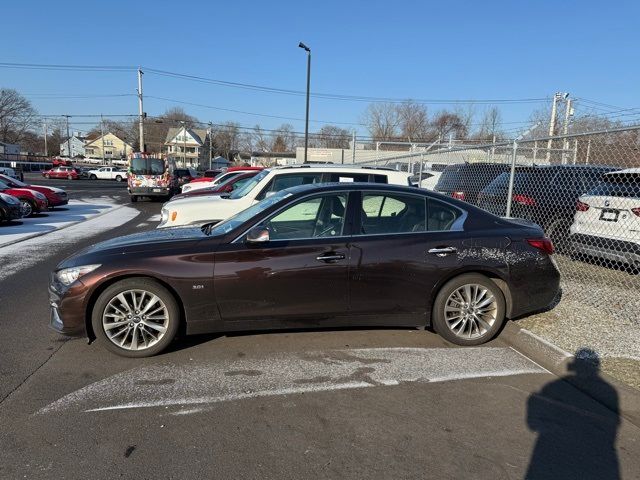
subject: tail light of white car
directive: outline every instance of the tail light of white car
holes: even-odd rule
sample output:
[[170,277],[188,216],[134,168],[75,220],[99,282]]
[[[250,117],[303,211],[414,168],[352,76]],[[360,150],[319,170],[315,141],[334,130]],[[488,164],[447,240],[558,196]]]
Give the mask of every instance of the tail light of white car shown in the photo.
[[640,217],[640,207],[636,207],[638,208],[632,208],[631,211],[633,214],[639,217]]
[[580,212],[584,212],[588,211],[590,207],[588,204],[581,201],[577,201],[576,206],[576,211]]

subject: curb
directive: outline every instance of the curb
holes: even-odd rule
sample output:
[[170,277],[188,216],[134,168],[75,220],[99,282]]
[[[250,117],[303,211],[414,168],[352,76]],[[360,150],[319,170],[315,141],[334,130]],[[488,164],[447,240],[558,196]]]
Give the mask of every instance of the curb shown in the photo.
[[48,234],[60,231],[86,221],[89,221],[102,216],[106,214],[120,209],[127,205],[120,205],[103,212],[102,212],[92,217],[81,220],[68,224],[56,229],[56,228],[44,232],[40,232],[29,235],[18,240],[4,243],[0,245],[0,249],[6,246],[13,245],[35,238]]
[[615,389],[618,395],[617,401],[599,387],[601,383],[592,383],[588,379],[576,377],[569,367],[575,357],[571,354],[533,333],[516,325],[514,321],[508,321],[505,326],[499,338],[516,350],[529,358],[553,374],[561,378],[579,390],[627,420],[636,426],[640,426],[640,392],[613,378],[602,371],[599,376]]

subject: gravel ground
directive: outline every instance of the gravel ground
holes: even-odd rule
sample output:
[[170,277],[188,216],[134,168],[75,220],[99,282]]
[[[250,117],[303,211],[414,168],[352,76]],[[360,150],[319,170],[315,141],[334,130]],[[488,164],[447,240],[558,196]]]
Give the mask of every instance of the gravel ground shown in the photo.
[[640,331],[637,318],[632,319],[624,319],[605,310],[574,300],[569,292],[553,310],[517,321],[518,325],[538,335],[565,350],[571,353],[583,347],[588,347],[597,352],[602,361],[602,370],[613,377],[640,390]]

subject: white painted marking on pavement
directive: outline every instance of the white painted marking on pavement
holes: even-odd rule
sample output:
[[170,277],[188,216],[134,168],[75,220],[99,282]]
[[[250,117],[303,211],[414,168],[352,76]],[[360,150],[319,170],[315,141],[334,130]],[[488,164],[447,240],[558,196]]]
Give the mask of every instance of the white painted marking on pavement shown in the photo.
[[40,410],[40,413],[69,410],[91,412],[141,408],[202,405],[260,397],[395,385],[408,382],[428,383],[547,372],[509,348],[485,347],[469,348],[379,348],[287,353],[252,359],[245,358],[231,361],[217,361],[213,364],[195,365],[157,365],[138,367],[94,383],[67,395]]
[[148,219],[149,222],[160,222],[161,220],[161,214],[157,214],[150,216]]
[[86,220],[75,225],[11,245],[0,248],[0,281],[6,278],[22,269],[27,268],[38,263],[51,255],[51,250],[63,245],[71,245],[81,239],[91,237],[120,226],[136,217],[141,212],[129,207],[120,207],[104,214],[99,217]]

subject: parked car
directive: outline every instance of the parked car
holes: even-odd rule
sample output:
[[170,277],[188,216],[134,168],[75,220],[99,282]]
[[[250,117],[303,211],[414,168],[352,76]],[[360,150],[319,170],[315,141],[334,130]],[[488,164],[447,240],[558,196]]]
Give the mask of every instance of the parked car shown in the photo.
[[447,166],[442,173],[435,187],[435,191],[439,192],[451,197],[476,205],[479,192],[482,190],[501,173],[510,171],[510,165],[497,163],[481,163],[469,163],[455,164]]
[[[554,243],[559,252],[566,252],[568,247],[569,229],[572,222],[578,197],[600,183],[603,175],[616,167],[592,165],[554,165],[543,166],[517,167],[514,182],[510,216],[529,219],[541,226]],[[506,209],[510,173],[502,173],[481,191],[478,197],[477,205],[499,216],[505,215]]]
[[77,174],[80,179],[88,179],[89,177],[89,173],[90,169],[86,167],[73,167]]
[[640,269],[640,167],[606,173],[601,183],[578,199],[573,223],[570,229],[570,242],[574,253],[616,262]]
[[221,224],[197,228],[164,229],[112,239],[86,249],[56,266],[50,285],[51,326],[61,334],[94,337],[110,351],[129,357],[153,356],[166,348],[179,330],[188,334],[253,329],[386,325],[412,327],[431,325],[445,339],[460,345],[479,345],[496,336],[506,318],[518,317],[548,307],[559,292],[559,273],[550,257],[554,247],[539,227],[529,221],[502,219],[473,206],[426,190],[375,183],[335,183],[318,186],[307,184],[277,192]]
[[158,228],[222,221],[251,206],[270,195],[282,190],[298,185],[305,184],[332,182],[360,182],[387,183],[408,186],[410,173],[387,169],[364,167],[360,168],[354,167],[299,165],[262,170],[241,188],[236,190],[227,196],[203,196],[180,199],[164,205],[161,211],[161,221]]
[[23,209],[21,201],[17,198],[13,196],[4,193],[0,193],[0,223],[9,222],[13,220],[17,220],[23,217]]
[[0,182],[0,192],[9,195],[13,196],[19,199],[22,205],[23,212],[23,216],[27,217],[48,209],[48,203],[45,195],[37,191],[26,188],[14,188],[1,181]]
[[434,190],[443,172],[438,171],[428,170],[423,170],[422,172],[414,175],[410,177],[411,185],[421,188],[425,188],[430,190]]
[[78,174],[73,167],[69,166],[57,166],[43,172],[42,173],[43,177],[47,178],[75,180],[79,178]]
[[47,199],[49,208],[51,208],[68,204],[68,194],[62,189],[53,187],[34,185],[27,184],[21,181],[10,178],[0,174],[0,181],[5,182],[9,187],[16,188],[26,188],[43,194]]
[[175,168],[174,172],[178,180],[178,185],[181,186],[190,182],[196,179],[197,175],[195,171],[191,169],[183,168]]
[[220,169],[210,169],[205,171],[201,177],[196,177],[193,181],[197,182],[202,181],[209,181],[217,176],[222,173],[224,173],[224,170]]
[[237,175],[233,175],[226,180],[217,185],[200,189],[193,190],[173,196],[170,201],[180,200],[178,199],[207,195],[228,194],[242,187],[252,178],[259,173],[256,171],[250,171],[246,172],[241,172]]
[[20,177],[13,168],[5,167],[0,167],[0,175],[3,175],[20,181]]
[[186,193],[193,190],[203,188],[211,187],[219,184],[234,176],[239,175],[241,172],[252,171],[258,172],[264,170],[264,167],[231,167],[212,178],[198,178],[187,184],[182,186],[182,193]]
[[108,166],[97,169],[93,169],[88,171],[88,176],[90,180],[114,180],[118,182],[121,182],[127,179],[127,172],[119,167],[111,167]]

